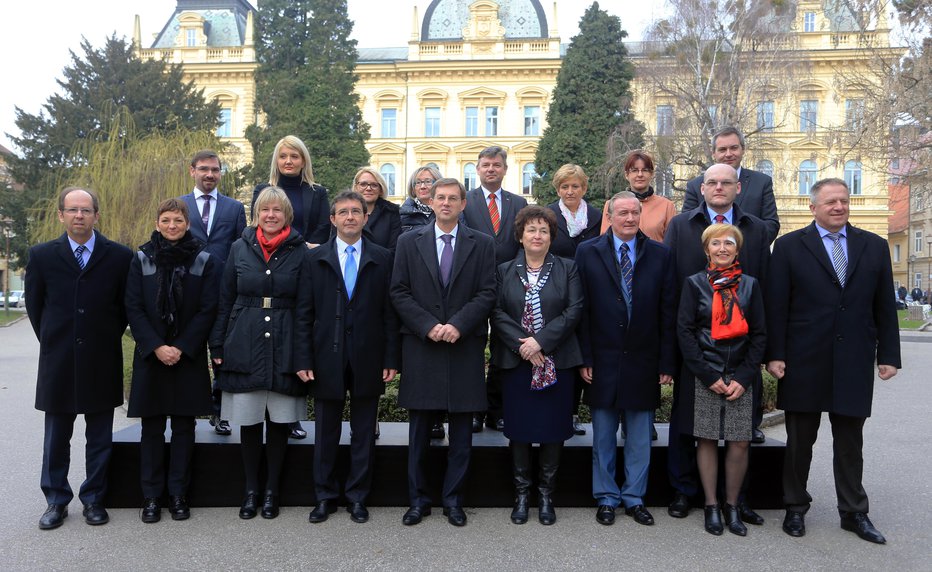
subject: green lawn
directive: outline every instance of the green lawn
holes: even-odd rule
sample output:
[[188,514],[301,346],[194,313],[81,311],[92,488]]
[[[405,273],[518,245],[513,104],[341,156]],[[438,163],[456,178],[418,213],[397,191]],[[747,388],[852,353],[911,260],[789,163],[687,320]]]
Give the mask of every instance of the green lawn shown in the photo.
[[9,312],[4,309],[0,309],[0,326],[7,324],[25,315],[23,312],[10,310]]
[[921,326],[924,322],[924,320],[911,320],[907,319],[907,310],[899,310],[897,311],[899,323],[901,329],[915,329]]

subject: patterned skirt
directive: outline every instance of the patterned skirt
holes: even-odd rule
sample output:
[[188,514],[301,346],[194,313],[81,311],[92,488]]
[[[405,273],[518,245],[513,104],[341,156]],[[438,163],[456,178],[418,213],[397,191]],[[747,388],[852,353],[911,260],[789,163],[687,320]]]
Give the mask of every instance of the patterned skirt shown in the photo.
[[259,390],[240,393],[222,392],[221,418],[229,421],[232,425],[239,426],[253,425],[264,422],[267,414],[270,421],[277,423],[289,423],[307,419],[307,400],[305,396],[289,396],[266,390]]
[[694,380],[695,390],[693,435],[698,438],[706,439],[732,441],[747,441],[751,440],[753,417],[753,387],[748,387],[741,397],[733,401],[726,401],[725,396],[713,392],[697,379]]

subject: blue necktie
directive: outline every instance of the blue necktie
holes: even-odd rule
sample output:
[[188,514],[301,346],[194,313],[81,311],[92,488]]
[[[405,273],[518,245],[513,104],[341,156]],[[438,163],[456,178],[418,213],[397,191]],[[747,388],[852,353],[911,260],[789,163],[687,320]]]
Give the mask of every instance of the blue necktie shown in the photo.
[[441,253],[439,265],[441,286],[445,288],[448,284],[451,277],[451,273],[453,264],[453,249],[452,245],[453,235],[445,234],[440,237],[444,243]]
[[74,254],[75,258],[78,265],[83,271],[85,264],[83,254],[87,247],[83,245],[80,245],[75,249]]
[[353,246],[347,246],[345,250],[347,257],[344,269],[344,280],[348,298],[352,298],[357,278],[357,265],[354,257],[355,249]]
[[626,291],[630,297],[633,278],[633,267],[629,255],[629,248],[627,243],[623,243],[620,249],[620,259],[622,283]]
[[832,248],[832,260],[840,285],[844,288],[846,280],[847,261],[840,241],[841,235],[840,233],[828,233],[826,236],[831,239],[833,243]]

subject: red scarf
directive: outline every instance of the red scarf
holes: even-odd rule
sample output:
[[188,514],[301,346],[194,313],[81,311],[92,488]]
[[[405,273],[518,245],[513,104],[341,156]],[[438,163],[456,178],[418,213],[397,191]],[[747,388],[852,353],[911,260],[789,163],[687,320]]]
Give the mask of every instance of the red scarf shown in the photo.
[[711,329],[711,337],[715,340],[724,340],[742,336],[748,334],[748,326],[740,307],[736,293],[736,289],[741,280],[742,272],[739,262],[735,261],[730,266],[721,268],[711,264],[707,267],[707,275],[713,290]]
[[269,262],[271,256],[282,243],[290,236],[291,227],[286,225],[278,235],[271,239],[266,238],[261,228],[257,227],[256,232],[257,239],[263,254],[266,262]]

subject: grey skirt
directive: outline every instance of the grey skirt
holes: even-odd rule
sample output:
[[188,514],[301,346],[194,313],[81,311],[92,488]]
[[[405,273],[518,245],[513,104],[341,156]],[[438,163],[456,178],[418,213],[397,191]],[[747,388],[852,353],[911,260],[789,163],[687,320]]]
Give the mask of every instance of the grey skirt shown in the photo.
[[744,393],[737,400],[727,401],[724,396],[713,392],[697,379],[694,380],[695,390],[693,435],[698,438],[715,440],[736,441],[750,441],[752,432],[753,402],[752,392],[754,387],[748,387]]
[[239,393],[223,392],[222,397],[221,418],[227,420],[234,425],[243,426],[254,425],[265,421],[267,411],[269,420],[276,423],[289,423],[307,419],[307,400],[305,396],[289,396],[266,390]]

